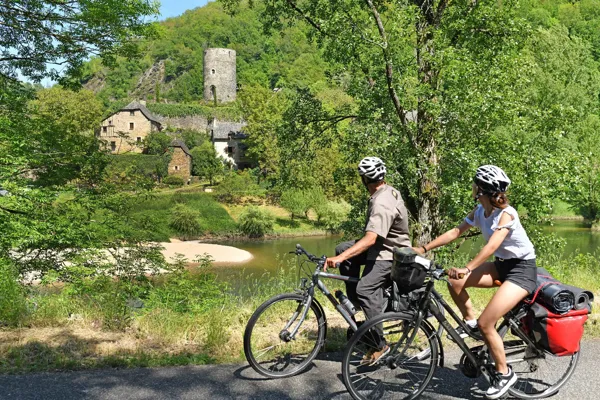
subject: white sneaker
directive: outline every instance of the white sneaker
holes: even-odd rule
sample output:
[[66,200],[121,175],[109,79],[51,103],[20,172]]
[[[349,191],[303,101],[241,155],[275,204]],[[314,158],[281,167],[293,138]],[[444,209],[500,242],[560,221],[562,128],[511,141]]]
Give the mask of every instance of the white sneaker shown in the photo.
[[486,398],[492,400],[497,399],[501,397],[506,394],[510,387],[515,384],[517,380],[517,376],[509,365],[508,369],[508,373],[505,375],[497,372],[491,376],[491,384],[489,388],[486,393]]

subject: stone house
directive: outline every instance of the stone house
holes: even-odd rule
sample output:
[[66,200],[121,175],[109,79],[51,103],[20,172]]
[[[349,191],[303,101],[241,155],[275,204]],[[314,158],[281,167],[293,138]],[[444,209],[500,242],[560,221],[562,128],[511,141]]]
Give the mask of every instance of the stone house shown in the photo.
[[169,147],[172,148],[172,156],[168,166],[168,174],[171,175],[180,177],[187,183],[191,179],[192,171],[192,156],[187,146],[180,140],[173,140]]
[[98,135],[100,139],[106,141],[106,144],[113,154],[132,153],[141,153],[143,149],[143,141],[149,133],[163,130],[160,121],[145,107],[145,101],[133,101],[115,113],[103,120]]
[[214,117],[208,125],[211,141],[213,142],[217,156],[223,158],[225,162],[230,164],[236,169],[243,169],[250,166],[251,162],[246,156],[245,153],[247,146],[242,142],[247,136],[241,131],[245,123],[241,122],[219,121]]

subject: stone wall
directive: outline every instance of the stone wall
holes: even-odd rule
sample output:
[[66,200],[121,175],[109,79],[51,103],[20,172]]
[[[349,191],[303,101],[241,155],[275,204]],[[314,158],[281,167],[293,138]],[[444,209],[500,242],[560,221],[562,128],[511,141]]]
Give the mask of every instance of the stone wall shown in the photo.
[[186,182],[190,179],[191,175],[192,163],[191,157],[186,154],[180,147],[174,147],[172,157],[169,163],[168,168],[168,174],[181,177]]
[[[99,137],[107,142],[107,146],[111,149],[113,154],[127,153],[128,152],[141,153],[143,149],[142,144],[144,140],[149,133],[157,130],[156,126],[144,116],[139,109],[134,111],[121,111],[113,115],[102,121]],[[113,124],[113,127],[108,126]]]
[[164,127],[168,128],[185,129],[194,130],[200,132],[206,132],[208,128],[208,121],[206,117],[197,115],[188,116],[180,117],[166,117],[159,115],[154,115],[161,123]]

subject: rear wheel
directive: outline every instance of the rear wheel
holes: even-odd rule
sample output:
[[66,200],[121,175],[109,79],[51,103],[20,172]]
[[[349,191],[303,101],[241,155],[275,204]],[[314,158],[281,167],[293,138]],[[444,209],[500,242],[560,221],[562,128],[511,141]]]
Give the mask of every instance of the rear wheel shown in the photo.
[[568,381],[576,367],[579,357],[579,352],[569,356],[558,357],[552,354],[530,347],[522,340],[513,340],[505,343],[505,350],[508,364],[510,364],[519,379],[509,391],[513,396],[524,399],[538,399],[547,397],[554,394]]
[[291,333],[299,324],[304,308],[305,296],[298,294],[282,294],[269,299],[256,310],[249,320],[244,333],[244,352],[247,360],[254,370],[267,377],[276,378],[292,376],[305,370],[317,355],[325,340],[326,322],[321,309],[313,298],[305,318],[300,325],[295,335],[291,338]]
[[[418,328],[414,339],[407,344],[408,340],[414,332],[413,317],[402,313],[386,313],[367,321],[355,334],[347,345],[342,362],[342,372],[345,385],[354,399],[367,399],[371,398],[386,399],[413,399],[418,397],[425,389],[432,377],[438,360],[438,349],[435,334],[428,326],[422,325]],[[371,328],[379,324],[383,327],[384,337],[391,351],[371,366],[364,362],[366,356],[378,347]]]

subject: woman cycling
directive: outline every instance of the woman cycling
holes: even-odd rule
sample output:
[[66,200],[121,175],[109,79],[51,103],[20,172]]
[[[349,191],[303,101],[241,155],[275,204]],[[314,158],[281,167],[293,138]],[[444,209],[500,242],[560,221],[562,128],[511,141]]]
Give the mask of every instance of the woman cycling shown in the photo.
[[[460,310],[468,327],[473,331],[479,329],[495,361],[496,373],[486,394],[487,399],[496,399],[502,397],[517,380],[517,376],[507,364],[502,340],[495,329],[496,322],[524,298],[536,289],[536,278],[537,274],[534,248],[521,224],[516,210],[510,206],[505,193],[511,181],[501,168],[491,165],[484,165],[477,169],[472,186],[474,199],[479,202],[477,206],[458,227],[450,230],[425,245],[414,249],[421,254],[454,241],[464,232],[473,227],[478,227],[481,231],[486,243],[477,255],[463,268],[451,268],[448,273],[451,284],[449,288],[450,294]],[[476,319],[470,298],[465,289],[469,287],[492,288],[496,279],[502,284],[478,319]],[[496,256],[493,262],[486,261],[492,254]],[[463,279],[458,279],[459,274],[465,274]]]

